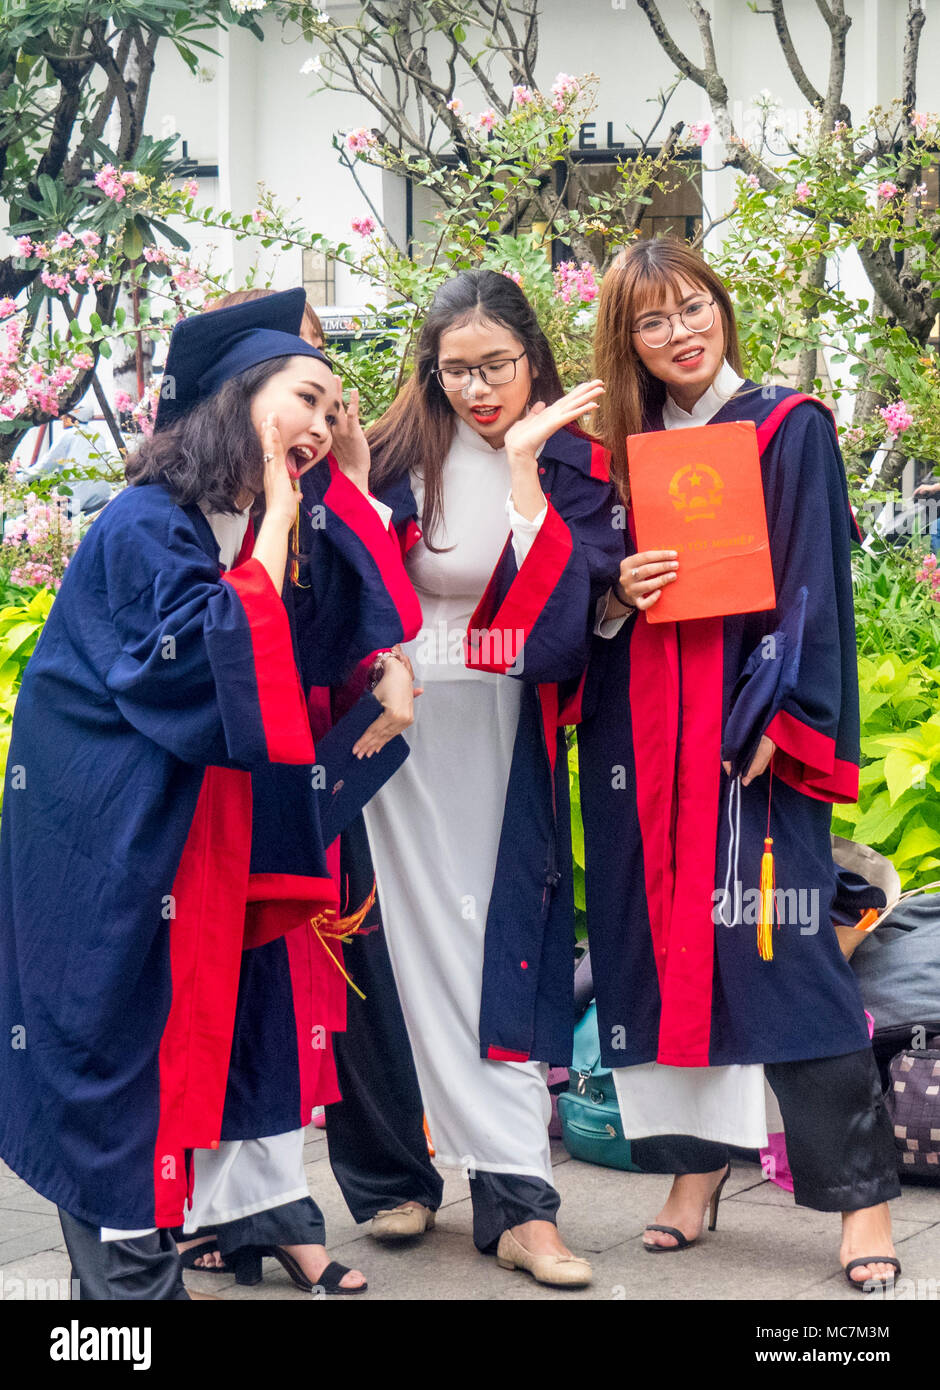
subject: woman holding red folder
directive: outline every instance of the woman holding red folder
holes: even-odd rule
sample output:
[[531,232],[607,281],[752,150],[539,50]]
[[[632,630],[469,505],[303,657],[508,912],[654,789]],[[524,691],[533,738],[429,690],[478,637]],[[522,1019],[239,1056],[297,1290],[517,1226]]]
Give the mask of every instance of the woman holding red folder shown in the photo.
[[840,1262],[852,1285],[879,1285],[897,1272],[887,1200],[899,1195],[892,1134],[881,1098],[860,996],[829,919],[835,884],[829,836],[832,803],[856,800],[859,732],[850,549],[854,528],[832,417],[821,403],[786,388],[762,388],[743,378],[734,314],[726,288],[698,255],[675,241],[641,242],[621,254],[605,278],[599,308],[596,365],[607,391],[598,416],[628,517],[627,550],[635,550],[625,443],[629,434],[747,420],[756,425],[777,605],[768,611],[653,624],[644,615],[682,575],[675,551],[630,553],[600,611],[585,691],[580,747],[589,919],[603,1062],[614,1069],[626,1134],[639,1140],[643,1167],[675,1174],[671,1193],[643,1242],[652,1253],[685,1248],[698,1238],[709,1203],[712,1228],[728,1167],[727,1143],[755,1147],[765,1142],[764,1074],[782,1110],[797,1203],[844,1214]]

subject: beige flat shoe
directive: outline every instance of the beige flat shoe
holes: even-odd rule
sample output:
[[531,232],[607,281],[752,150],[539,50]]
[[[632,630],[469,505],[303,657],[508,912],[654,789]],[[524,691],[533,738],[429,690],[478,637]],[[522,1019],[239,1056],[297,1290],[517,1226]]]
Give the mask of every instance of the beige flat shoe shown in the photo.
[[395,1241],[417,1237],[434,1228],[435,1222],[435,1212],[421,1205],[401,1207],[377,1212],[371,1223],[370,1234],[378,1240]]
[[497,1263],[501,1268],[526,1270],[540,1283],[561,1287],[581,1287],[591,1284],[593,1275],[591,1265],[587,1260],[573,1255],[564,1256],[555,1254],[534,1254],[525,1249],[507,1229],[500,1238],[497,1250]]

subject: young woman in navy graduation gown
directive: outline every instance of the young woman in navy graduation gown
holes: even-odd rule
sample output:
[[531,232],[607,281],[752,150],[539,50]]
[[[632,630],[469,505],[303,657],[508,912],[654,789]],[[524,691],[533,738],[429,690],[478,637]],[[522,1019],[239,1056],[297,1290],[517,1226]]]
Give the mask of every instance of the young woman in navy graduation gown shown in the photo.
[[[127,466],[131,486],[107,507],[78,548],[23,680],[13,727],[3,813],[0,918],[0,1013],[5,1031],[20,1028],[25,1045],[4,1050],[0,1062],[0,1153],[15,1171],[57,1204],[83,1299],[185,1299],[171,1237],[196,1189],[241,1194],[245,1212],[300,1213],[273,1236],[310,1278],[348,1291],[364,1284],[359,1272],[332,1268],[312,1226],[300,1154],[284,1152],[279,1140],[303,1122],[328,1076],[327,1048],[311,1049],[311,1029],[322,1027],[319,946],[306,935],[310,918],[336,917],[339,896],[327,868],[310,767],[323,763],[332,784],[361,777],[352,744],[385,718],[380,700],[368,695],[345,728],[315,750],[281,589],[299,494],[291,480],[327,450],[345,412],[326,360],[296,336],[305,296],[296,292],[185,321],[174,330],[155,436]],[[250,504],[264,491],[266,507],[256,539],[245,542]],[[242,1142],[261,1133],[264,1153]]]
[[[302,473],[296,562],[285,597],[293,617],[303,685],[316,746],[358,697],[366,670],[419,629],[421,608],[405,574],[396,533],[389,525],[390,510],[368,495],[369,451],[358,425],[358,393],[352,390],[342,433],[334,430],[333,449]],[[332,967],[324,959],[338,1094],[324,1092],[330,1165],[355,1220],[372,1222],[370,1234],[382,1239],[404,1239],[421,1233],[442,1199],[442,1181],[430,1160],[423,1124],[423,1107],[379,915],[372,909],[354,933],[328,943],[338,962]],[[346,912],[367,901],[375,884],[360,814],[326,848],[327,864]],[[226,1268],[218,1247],[242,1252],[231,1261],[245,1278],[245,1244],[258,1244],[240,1222],[227,1222],[223,1231],[215,1221],[216,1241],[193,1241],[190,1258],[197,1269]],[[322,328],[309,305],[305,305],[299,334],[314,347],[323,347]],[[220,309],[269,297],[274,291],[258,289],[228,293],[212,308]],[[399,713],[383,688],[387,721],[397,730]],[[406,713],[413,698],[399,670],[389,674],[400,679]],[[356,988],[347,987],[339,962]]]
[[423,629],[407,649],[423,689],[408,763],[364,812],[388,944],[436,1154],[443,1164],[462,1167],[470,1177],[477,1248],[550,1284],[584,1284],[591,1266],[569,1254],[554,1225],[559,1199],[551,1183],[545,1062],[569,1059],[573,1019],[573,910],[566,760],[559,684],[579,679],[587,656],[595,601],[616,573],[621,551],[604,451],[572,427],[603,391],[596,381],[563,395],[549,346],[522,291],[504,275],[465,271],[438,289],[421,331],[414,374],[388,413],[369,432],[372,492],[389,504],[406,553],[406,568],[423,606]]
[[[643,1166],[676,1174],[669,1198],[643,1243],[654,1253],[681,1248],[701,1232],[704,1210],[727,1172],[726,1142],[754,1146],[765,1142],[763,1065],[783,1115],[797,1203],[844,1214],[841,1259],[851,1283],[891,1276],[894,1266],[888,1200],[899,1193],[892,1136],[880,1095],[860,995],[829,918],[835,880],[829,837],[832,803],[856,799],[858,782],[858,705],[850,558],[853,524],[832,416],[819,402],[785,388],[763,389],[742,378],[733,309],[725,288],[699,256],[666,238],[623,251],[605,278],[599,309],[596,361],[608,387],[600,425],[623,497],[629,499],[624,440],[631,433],[748,419],[756,424],[777,602],[773,611],[678,623],[650,624],[644,615],[682,570],[675,551],[629,553],[601,616],[586,684],[580,746],[589,925],[603,1059],[615,1072],[626,1134],[639,1139]],[[758,952],[756,894],[766,835],[773,840],[779,924],[772,932],[772,959]]]

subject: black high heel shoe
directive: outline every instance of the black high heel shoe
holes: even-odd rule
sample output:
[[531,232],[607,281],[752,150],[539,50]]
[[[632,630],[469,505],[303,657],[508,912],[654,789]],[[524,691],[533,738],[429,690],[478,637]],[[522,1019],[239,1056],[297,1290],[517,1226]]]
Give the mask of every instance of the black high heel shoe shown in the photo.
[[[657,1224],[652,1224],[645,1227],[645,1231],[656,1231],[671,1235],[676,1241],[675,1246],[663,1246],[642,1241],[644,1250],[650,1253],[669,1253],[690,1248],[697,1243],[698,1237],[688,1239],[678,1228]],[[717,1226],[718,1207],[722,1191],[731,1173],[730,1161],[725,1172],[719,1181],[709,1201],[707,1209],[709,1231],[714,1231]]]
[[351,1270],[333,1260],[327,1264],[315,1284],[306,1276],[295,1258],[278,1246],[245,1246],[225,1257],[230,1268],[234,1270],[237,1284],[251,1286],[261,1282],[263,1277],[262,1264],[263,1257],[276,1258],[295,1286],[306,1294],[322,1288],[326,1294],[349,1295],[364,1292],[368,1286],[367,1282],[353,1288],[341,1286],[341,1280]]

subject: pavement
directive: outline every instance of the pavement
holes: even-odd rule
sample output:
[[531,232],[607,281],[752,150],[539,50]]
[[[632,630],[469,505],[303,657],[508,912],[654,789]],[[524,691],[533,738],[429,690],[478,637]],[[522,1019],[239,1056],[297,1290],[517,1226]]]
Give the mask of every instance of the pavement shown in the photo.
[[[669,1258],[652,1258],[642,1250],[640,1235],[664,1201],[668,1180],[661,1176],[626,1173],[578,1162],[553,1140],[554,1179],[562,1198],[559,1226],[571,1250],[589,1257],[594,1268],[594,1285],[582,1291],[561,1291],[538,1285],[525,1272],[503,1270],[474,1250],[471,1238],[471,1210],[466,1179],[460,1172],[445,1170],[445,1191],[435,1230],[421,1240],[397,1245],[381,1245],[351,1219],[330,1170],[325,1134],[311,1126],[307,1134],[305,1161],[311,1194],[325,1212],[330,1257],[367,1274],[369,1289],[358,1301],[410,1300],[750,1300],[882,1302],[880,1294],[862,1295],[849,1288],[837,1265],[840,1216],[795,1207],[791,1195],[764,1180],[759,1166],[736,1162],[721,1201],[717,1230],[691,1249]],[[68,1297],[70,1266],[54,1206],[0,1164],[0,1299],[48,1297],[57,1279],[61,1297]],[[895,1241],[904,1272],[895,1297],[940,1300],[940,1186],[904,1184],[902,1197],[892,1204]],[[266,1260],[262,1284],[248,1288],[237,1286],[231,1276],[186,1272],[188,1288],[227,1301],[305,1299],[274,1260]]]

